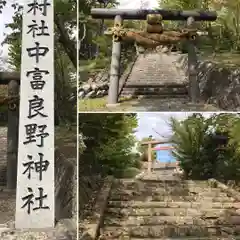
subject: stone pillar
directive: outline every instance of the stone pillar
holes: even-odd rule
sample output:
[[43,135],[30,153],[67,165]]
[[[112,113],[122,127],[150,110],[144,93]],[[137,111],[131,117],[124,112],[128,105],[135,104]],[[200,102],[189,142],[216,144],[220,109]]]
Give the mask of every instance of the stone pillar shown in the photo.
[[[14,189],[16,188],[17,178],[17,163],[18,141],[18,135],[19,113],[19,109],[18,104],[13,103],[15,104],[10,103],[8,109],[8,121],[7,142],[7,188],[10,189]],[[8,95],[11,99],[11,97],[15,97],[19,95],[19,85],[17,81],[13,80],[11,80],[8,85]]]
[[152,144],[150,143],[148,143],[148,171],[150,174],[152,167]]
[[[110,82],[108,96],[108,106],[113,106],[117,104],[118,102],[119,85],[120,71],[121,50],[121,43],[118,38],[117,40],[113,34],[112,51],[111,65],[110,74]],[[114,28],[115,27],[120,27],[122,24],[122,17],[117,15],[115,18]]]
[[[54,75],[54,2],[49,0],[46,8],[47,14],[43,14],[43,9],[38,9],[34,15],[30,10],[28,4],[32,3],[32,0],[26,0],[23,5],[22,24],[22,35],[21,48],[22,56],[21,60],[20,91],[18,151],[18,160],[17,183],[15,221],[15,229],[43,229],[55,227],[55,189],[54,185],[55,181],[54,166],[54,141],[55,137],[54,124]],[[48,28],[47,35],[43,36],[28,34],[28,27],[33,21],[39,22],[44,21]],[[35,81],[35,74],[38,74],[40,70],[44,70],[42,73],[42,81]],[[39,49],[39,54],[34,55],[30,49]]]
[[[199,97],[200,93],[198,79],[196,67],[197,63],[197,56],[194,41],[193,43],[193,39],[189,39],[187,42],[188,54],[188,68],[189,86],[189,93],[191,102],[196,103],[199,101]],[[189,17],[187,20],[187,27],[190,28],[194,28],[194,25],[195,21],[193,17]]]

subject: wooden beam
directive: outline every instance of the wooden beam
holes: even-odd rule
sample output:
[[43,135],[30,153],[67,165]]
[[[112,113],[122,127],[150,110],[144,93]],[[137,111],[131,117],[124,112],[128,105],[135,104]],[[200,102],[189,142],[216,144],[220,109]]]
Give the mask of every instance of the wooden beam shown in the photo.
[[159,144],[171,143],[169,141],[157,140],[151,140],[147,141],[141,142],[141,145],[145,145],[152,144],[154,145]]
[[217,18],[217,13],[214,11],[194,10],[190,11],[174,10],[156,9],[158,10],[150,9],[110,9],[98,8],[95,8],[91,9],[91,14],[92,18],[99,19],[114,19],[116,15],[120,15],[123,19],[142,20],[146,20],[146,16],[149,14],[161,14],[163,18],[163,20],[186,20],[190,17],[193,17],[195,21],[215,21]]
[[162,147],[156,147],[151,149],[154,151],[163,150],[167,150],[174,149],[174,147],[172,146],[160,146]]
[[5,85],[9,84],[9,82],[13,80],[18,82],[19,84],[20,82],[20,73],[18,72],[0,72],[0,85]]

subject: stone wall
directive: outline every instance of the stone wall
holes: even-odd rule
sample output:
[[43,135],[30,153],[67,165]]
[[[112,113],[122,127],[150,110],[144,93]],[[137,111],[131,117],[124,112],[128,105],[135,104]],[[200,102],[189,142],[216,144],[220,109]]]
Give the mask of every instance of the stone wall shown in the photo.
[[83,174],[79,176],[79,190],[78,188],[79,194],[78,202],[79,206],[78,213],[79,218],[78,225],[78,230],[80,239],[95,239],[88,236],[86,237],[85,234],[89,229],[86,225],[86,220],[89,219],[95,220],[99,217],[97,211],[95,207],[99,196],[103,187],[104,179],[100,174],[98,175],[84,176]]
[[76,216],[77,210],[76,205],[77,191],[76,187],[77,183],[77,177],[76,179],[77,171],[77,166],[76,159],[74,158],[65,158],[63,154],[59,151],[61,150],[57,148],[55,150],[55,203],[56,211],[55,209],[56,220],[62,219],[65,218],[72,218]]
[[79,215],[81,216],[85,207],[85,205],[90,202],[94,194],[94,192],[98,191],[101,187],[103,178],[102,179],[101,175],[95,175],[93,176],[79,176],[79,202],[78,200],[79,208]]
[[[197,72],[199,80],[200,96],[202,101],[206,102],[210,104],[215,104],[221,109],[230,111],[233,110],[240,110],[240,95],[239,97],[240,89],[240,69],[236,67],[231,69],[209,61],[198,61],[197,68]],[[184,70],[185,73],[188,74],[188,58],[186,54],[180,54],[177,59],[176,66]]]

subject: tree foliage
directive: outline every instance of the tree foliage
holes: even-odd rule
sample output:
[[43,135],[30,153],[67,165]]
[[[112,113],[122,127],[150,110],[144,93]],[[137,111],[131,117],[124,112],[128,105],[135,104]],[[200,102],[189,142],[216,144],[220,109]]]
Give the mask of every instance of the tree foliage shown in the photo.
[[[216,51],[223,50],[227,50],[240,51],[239,43],[240,39],[240,0],[227,0],[229,1],[221,0],[202,0],[198,1],[194,0],[160,0],[159,4],[161,8],[185,10],[201,9],[217,11],[218,17],[216,21],[211,23],[203,23],[198,25],[208,31],[208,33],[210,40],[210,46]],[[209,41],[206,38],[204,44]]]
[[135,156],[132,151],[136,141],[133,132],[137,125],[137,121],[136,114],[104,114],[106,113],[98,114],[89,114],[81,113],[79,116],[79,132],[83,139],[85,147],[82,151],[84,152],[80,156],[80,173],[82,169],[86,169],[86,164],[89,168],[89,171],[99,171],[104,169],[108,173],[114,173],[122,171],[128,167],[136,166],[136,161]]
[[184,171],[187,177],[201,179],[215,178],[223,180],[240,180],[240,134],[236,130],[240,130],[240,116],[237,114],[215,114],[208,118],[204,118],[204,116],[200,114],[194,114],[185,120],[180,122],[172,118],[170,123],[173,133],[172,141],[177,146],[173,152],[174,156],[179,160],[180,166]]
[[[119,5],[119,1],[113,0],[105,1],[101,1],[107,3],[100,3],[97,1],[92,1],[80,0],[79,3],[80,12],[79,17],[79,30],[80,48],[79,52],[80,74],[80,84],[88,80],[88,75],[86,78],[84,72],[95,74],[110,65],[112,50],[112,38],[104,35],[104,31],[108,28],[114,25],[114,20],[108,20],[92,19],[90,15],[90,9],[95,7],[102,8],[114,8]],[[134,44],[130,43],[123,42],[121,50],[121,66],[123,70],[129,62],[135,55],[135,49]],[[132,27],[136,26],[136,21],[124,21],[123,24],[127,27]]]

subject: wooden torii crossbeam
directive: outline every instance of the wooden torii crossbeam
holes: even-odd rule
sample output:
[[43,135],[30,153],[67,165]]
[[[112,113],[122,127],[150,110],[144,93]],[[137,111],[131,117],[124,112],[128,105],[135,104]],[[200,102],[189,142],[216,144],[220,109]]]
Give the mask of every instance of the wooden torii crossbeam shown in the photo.
[[217,14],[213,11],[193,10],[187,11],[177,10],[155,9],[157,10],[151,9],[110,9],[98,8],[94,8],[92,9],[91,10],[91,14],[92,18],[99,19],[113,19],[118,15],[127,20],[145,20],[148,14],[159,14],[162,16],[162,20],[186,20],[190,17],[193,17],[195,21],[215,21],[217,18]]

